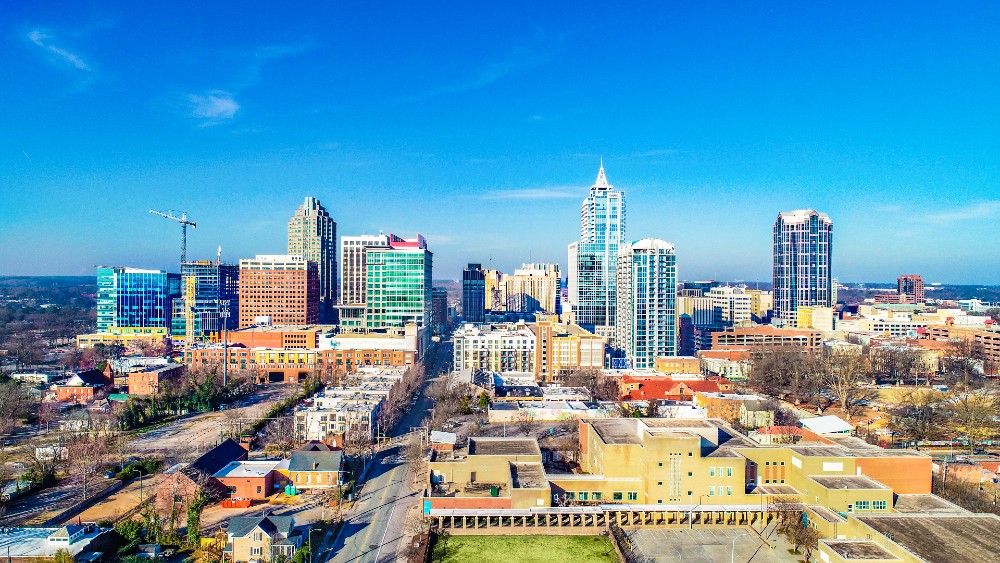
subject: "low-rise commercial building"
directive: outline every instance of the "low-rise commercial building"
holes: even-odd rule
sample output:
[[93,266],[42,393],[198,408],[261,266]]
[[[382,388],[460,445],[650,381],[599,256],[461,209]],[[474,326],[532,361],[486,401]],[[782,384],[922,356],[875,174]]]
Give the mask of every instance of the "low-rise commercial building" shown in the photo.
[[279,491],[287,483],[280,470],[288,467],[288,461],[276,460],[237,460],[227,464],[212,475],[214,479],[226,487],[229,498],[238,499],[263,500]]
[[134,396],[145,396],[158,394],[173,386],[179,386],[186,371],[186,366],[179,364],[168,364],[135,369],[127,373],[128,394]]

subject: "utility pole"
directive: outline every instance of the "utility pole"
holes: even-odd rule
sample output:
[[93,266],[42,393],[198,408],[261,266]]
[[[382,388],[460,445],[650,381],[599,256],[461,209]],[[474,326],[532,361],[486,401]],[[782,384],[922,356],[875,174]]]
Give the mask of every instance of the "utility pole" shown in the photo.
[[228,336],[227,329],[228,319],[230,316],[229,306],[231,302],[228,300],[215,300],[219,308],[219,316],[222,325],[224,350],[223,351],[223,387],[226,388],[228,381]]

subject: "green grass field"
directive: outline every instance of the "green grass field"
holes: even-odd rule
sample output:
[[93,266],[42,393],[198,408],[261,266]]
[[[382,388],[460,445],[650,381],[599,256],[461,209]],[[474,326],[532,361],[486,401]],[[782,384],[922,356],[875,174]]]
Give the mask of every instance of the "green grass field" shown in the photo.
[[432,563],[472,563],[485,562],[522,563],[599,563],[614,562],[618,560],[613,547],[609,539],[601,536],[530,536],[449,536],[445,542],[441,541],[436,542],[431,559]]

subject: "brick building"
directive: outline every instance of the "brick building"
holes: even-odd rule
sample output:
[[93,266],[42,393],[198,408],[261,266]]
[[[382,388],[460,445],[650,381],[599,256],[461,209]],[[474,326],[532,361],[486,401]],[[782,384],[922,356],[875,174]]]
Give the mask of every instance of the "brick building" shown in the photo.
[[240,260],[239,293],[239,324],[241,328],[258,324],[262,318],[270,319],[266,324],[316,324],[319,320],[320,289],[318,267],[316,263],[295,255],[259,255],[254,258]]

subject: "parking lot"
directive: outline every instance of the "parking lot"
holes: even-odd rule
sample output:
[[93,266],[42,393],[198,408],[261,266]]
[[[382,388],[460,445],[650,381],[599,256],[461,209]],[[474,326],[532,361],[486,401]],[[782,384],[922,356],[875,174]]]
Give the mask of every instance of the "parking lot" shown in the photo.
[[[641,561],[658,562],[670,562],[683,561],[687,563],[707,563],[733,560],[743,562],[799,562],[802,558],[791,554],[787,551],[791,547],[784,539],[772,534],[768,542],[764,542],[756,532],[748,528],[720,528],[669,529],[636,529],[627,531],[636,548],[635,552]],[[732,553],[735,542],[735,554]]]

